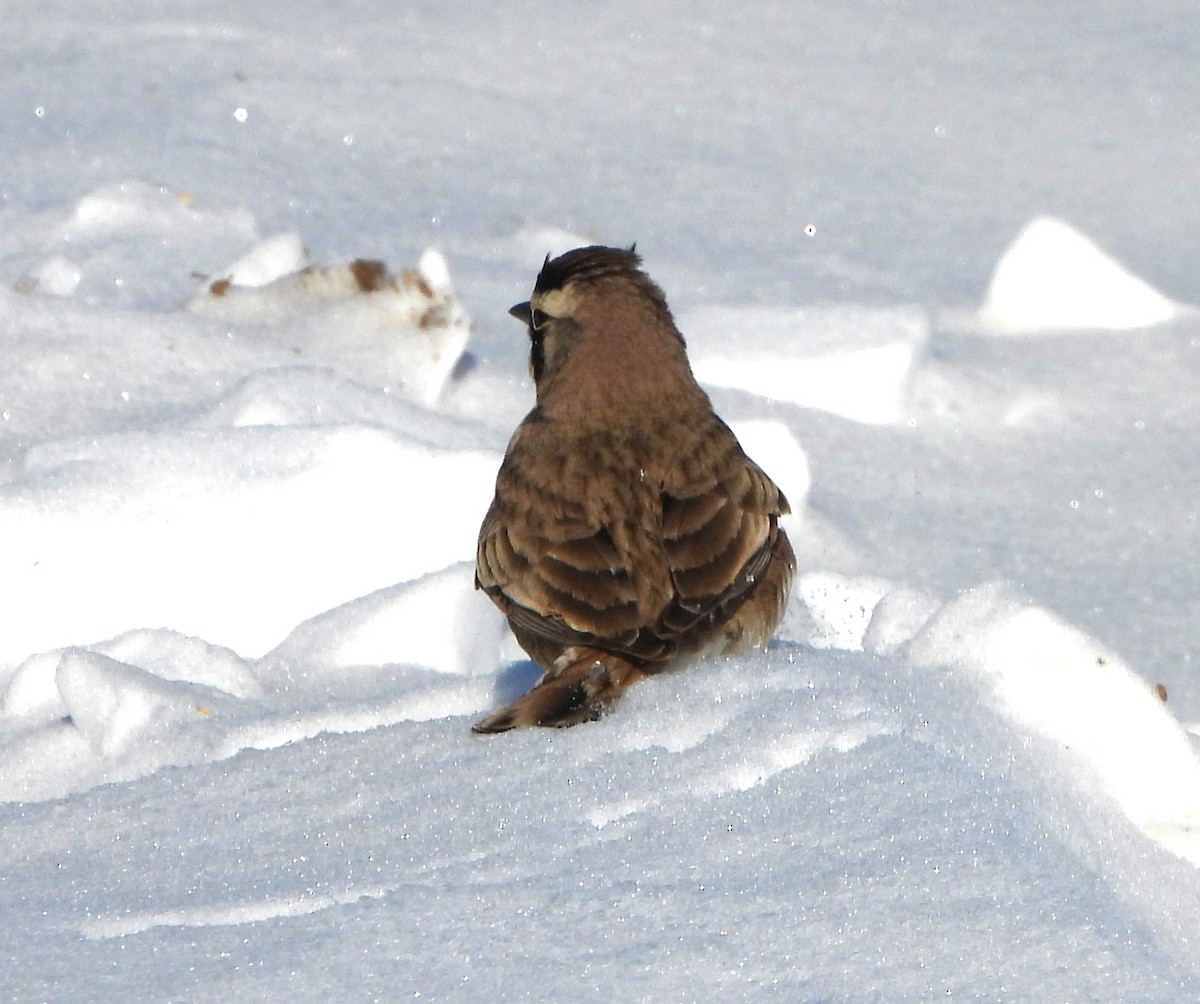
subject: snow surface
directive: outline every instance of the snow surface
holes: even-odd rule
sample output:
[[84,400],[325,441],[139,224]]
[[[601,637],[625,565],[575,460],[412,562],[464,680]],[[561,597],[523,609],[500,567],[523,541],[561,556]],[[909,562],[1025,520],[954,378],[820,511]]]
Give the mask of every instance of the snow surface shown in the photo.
[[[1182,1001],[1200,998],[1200,677],[1199,469],[1200,277],[1195,271],[1198,48],[1191,4],[1013,3],[1000,10],[886,3],[830,5],[600,4],[581,22],[533,5],[292,4],[285,17],[227,3],[76,3],[9,10],[0,44],[0,343],[0,610],[0,911],[0,997],[11,1001],[868,1000]],[[536,677],[471,579],[474,539],[508,435],[531,404],[523,331],[503,311],[527,295],[542,256],[592,241],[637,245],[673,303],[699,376],[750,452],[785,488],[800,565],[792,602],[772,647],[642,683],[600,724],[482,739],[468,725]]]
[[1064,222],[1049,218],[1038,218],[1025,227],[997,265],[980,313],[982,321],[1001,333],[1042,332],[1055,329],[1125,329],[1149,327],[1171,320],[1179,310],[1166,297],[1129,271]]

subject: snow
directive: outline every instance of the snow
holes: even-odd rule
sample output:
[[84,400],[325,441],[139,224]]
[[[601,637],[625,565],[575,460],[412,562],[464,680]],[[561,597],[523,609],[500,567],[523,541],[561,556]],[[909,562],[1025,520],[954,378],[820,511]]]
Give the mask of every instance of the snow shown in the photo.
[[1148,327],[1171,320],[1177,309],[1168,298],[1132,273],[1063,221],[1040,217],[1027,224],[1001,258],[994,272],[980,313],[985,324],[1005,333],[1039,332],[1056,329],[1119,329]]
[[[1197,413],[1200,284],[1194,271],[1196,48],[1188,5],[1022,4],[982,13],[879,4],[838,8],[601,5],[584,29],[535,7],[295,4],[285,20],[227,3],[148,5],[132,13],[89,1],[10,12],[0,50],[0,131],[8,157],[0,191],[0,610],[0,908],[7,920],[0,988],[11,1001],[446,1000],[1191,1000],[1200,988],[1200,734]],[[536,679],[494,607],[472,587],[474,540],[508,436],[532,403],[523,332],[504,310],[527,295],[543,257],[585,242],[635,242],[679,318],[696,372],[744,445],[787,493],[799,565],[792,601],[770,650],[709,661],[639,684],[604,721],[570,730],[474,737],[469,724]]]
[[681,318],[698,379],[713,386],[741,389],[777,400],[826,411],[861,422],[887,424],[904,418],[910,377],[917,358],[928,348],[929,326],[926,310],[845,306],[790,310],[713,307],[696,310]]

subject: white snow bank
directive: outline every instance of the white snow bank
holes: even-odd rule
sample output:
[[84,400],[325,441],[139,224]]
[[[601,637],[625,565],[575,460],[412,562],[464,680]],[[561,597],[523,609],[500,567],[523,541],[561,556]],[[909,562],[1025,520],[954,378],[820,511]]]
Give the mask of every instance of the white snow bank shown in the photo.
[[466,561],[413,581],[391,586],[325,612],[297,627],[285,640],[257,663],[255,673],[272,690],[315,689],[353,693],[364,686],[364,669],[409,664],[449,674],[472,676],[494,673],[509,636],[506,622],[494,604],[474,587],[474,562]]
[[170,683],[159,676],[95,652],[73,649],[62,654],[56,673],[56,685],[72,724],[102,759],[118,759],[139,742],[144,746],[154,746],[151,734],[168,732],[177,724],[211,716],[217,695],[184,685]]
[[36,652],[82,644],[142,627],[168,627],[253,656],[267,651],[301,621],[348,600],[473,556],[478,519],[490,500],[498,458],[474,451],[436,448],[409,437],[365,427],[167,429],[45,444],[28,451],[20,480],[0,493],[0,545],[9,569],[0,584],[0,604],[8,613],[7,628],[0,640],[0,663],[19,661]]
[[[27,663],[13,680],[4,702],[6,713],[0,753],[0,801],[49,799],[117,780],[130,780],[169,765],[189,763],[218,754],[226,722],[257,703],[242,700],[218,688],[179,680],[170,668],[165,675],[104,655],[98,650],[70,649]],[[28,715],[8,715],[17,688],[29,689],[36,673],[43,690],[52,686],[59,715],[45,716],[49,701]],[[141,654],[168,664],[174,651],[185,661],[201,643],[164,632],[153,646],[140,644]]]
[[519,658],[500,613],[473,585],[472,565],[465,562],[343,605],[298,626],[284,642],[260,661],[243,660],[231,651],[173,631],[139,631],[90,646],[43,653],[28,660],[12,674],[0,703],[0,801],[33,801],[62,796],[108,782],[144,776],[162,768],[226,758],[246,748],[269,748],[324,732],[358,731],[400,721],[477,714],[496,701],[496,668]]
[[906,412],[907,388],[914,365],[929,340],[929,322],[925,311],[913,307],[879,308],[847,305],[790,309],[747,307],[703,307],[688,312],[679,322],[687,340],[693,370],[701,383],[739,389],[766,397],[827,411],[864,423],[883,424],[898,422]]
[[976,675],[1003,714],[1051,743],[1054,757],[1074,764],[1070,774],[1085,790],[1093,777],[1139,829],[1180,856],[1200,866],[1200,763],[1187,735],[1150,683],[1138,677],[1113,651],[1043,608],[1037,607],[1002,582],[973,588],[938,611],[907,647],[908,658],[915,666],[928,669],[947,668]]
[[79,286],[83,273],[81,267],[71,259],[63,255],[55,254],[37,264],[19,280],[16,287],[19,292],[31,292],[36,291],[50,295],[66,297],[72,295]]
[[288,273],[302,255],[298,239],[285,235],[263,243],[226,269],[227,277],[212,282],[186,305],[192,312],[230,324],[283,328],[297,358],[316,365],[331,365],[366,385],[394,390],[424,404],[434,404],[462,354],[470,333],[470,318],[454,294],[447,263],[439,252],[426,250],[416,269],[392,273],[382,261],[360,259],[344,266],[312,266]]
[[1023,228],[997,264],[979,314],[980,322],[997,333],[1021,333],[1077,329],[1123,329],[1147,327],[1170,320],[1179,312],[1175,304],[1066,223],[1057,219],[1041,216]]
[[[259,242],[230,264],[218,269],[215,276],[206,283],[204,292],[212,295],[214,284],[224,291],[250,287],[261,287],[308,267],[308,254],[298,233],[285,232]],[[202,295],[194,298],[198,306],[203,306],[208,299]]]
[[981,585],[944,604],[922,591],[873,577],[810,573],[799,576],[792,607],[804,607],[806,619],[789,613],[782,635],[819,648],[872,652],[884,658],[902,657],[919,673],[947,673],[984,697],[999,713],[1049,744],[1044,756],[1056,762],[1057,785],[1074,789],[1075,797],[1097,804],[1112,798],[1139,831],[1193,864],[1200,864],[1200,760],[1185,729],[1167,707],[1158,688],[1137,675],[1110,649],[1001,582]]
[[194,273],[206,271],[258,237],[254,215],[246,209],[203,206],[190,194],[134,178],[98,187],[70,205],[20,219],[5,228],[0,248],[19,249],[34,261],[13,284],[19,292],[78,297],[91,304],[115,307],[165,309],[175,306],[194,285]]
[[799,601],[804,605],[812,621],[807,642],[815,647],[859,651],[864,649],[864,638],[876,607],[880,600],[893,589],[893,583],[881,578],[842,575],[831,572],[816,571],[798,576],[795,588]]
[[[264,690],[244,661],[231,650],[169,630],[140,629],[89,646],[90,651],[142,669],[166,681],[178,681],[202,685],[242,699],[255,700],[263,696]],[[8,675],[6,688],[0,691],[0,713],[11,719],[19,719],[23,727],[57,720],[71,713],[62,698],[59,675],[64,657],[63,650],[57,649],[30,657]]]
[[[161,362],[152,354],[147,362],[186,376],[193,360],[201,370],[234,354],[267,362],[328,366],[362,383],[430,405],[437,399],[463,352],[472,328],[469,315],[456,295],[445,258],[437,250],[426,250],[415,267],[393,272],[381,261],[365,258],[339,266],[311,266],[299,234],[290,231],[262,240],[253,214],[245,210],[200,207],[192,196],[135,179],[97,188],[66,208],[18,219],[0,238],[0,251],[21,249],[18,258],[32,259],[12,285],[21,296],[13,306],[19,328],[33,328],[41,305],[52,298],[78,301],[90,308],[157,313],[159,319],[148,326],[144,315],[118,316],[116,337],[103,338],[95,315],[86,318],[82,341],[66,358],[48,353],[58,369],[70,360],[88,380],[103,378],[88,361],[111,354],[128,376],[109,393],[130,393],[147,379],[145,345],[167,340],[174,354]],[[225,343],[192,330],[180,336],[175,310],[183,302],[192,313],[222,324]],[[52,310],[55,340],[62,340],[64,313]],[[196,276],[206,277],[203,291],[195,293]]]

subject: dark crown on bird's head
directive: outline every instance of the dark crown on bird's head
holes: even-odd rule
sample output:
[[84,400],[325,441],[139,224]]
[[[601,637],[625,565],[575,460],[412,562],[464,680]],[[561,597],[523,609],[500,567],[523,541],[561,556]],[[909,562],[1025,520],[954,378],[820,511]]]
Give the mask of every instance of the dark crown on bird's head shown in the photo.
[[533,293],[537,294],[563,288],[570,282],[595,280],[614,275],[644,275],[640,273],[641,257],[637,254],[634,245],[627,249],[599,246],[589,246],[571,250],[553,259],[548,255],[536,280]]

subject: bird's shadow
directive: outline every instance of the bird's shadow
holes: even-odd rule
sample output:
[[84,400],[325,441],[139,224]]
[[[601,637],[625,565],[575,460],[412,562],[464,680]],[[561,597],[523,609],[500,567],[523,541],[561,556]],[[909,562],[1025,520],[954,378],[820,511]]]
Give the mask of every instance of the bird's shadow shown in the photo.
[[535,663],[529,660],[522,660],[508,665],[497,676],[494,687],[495,700],[499,706],[507,705],[526,692],[539,680],[544,671]]

